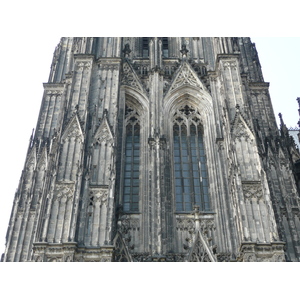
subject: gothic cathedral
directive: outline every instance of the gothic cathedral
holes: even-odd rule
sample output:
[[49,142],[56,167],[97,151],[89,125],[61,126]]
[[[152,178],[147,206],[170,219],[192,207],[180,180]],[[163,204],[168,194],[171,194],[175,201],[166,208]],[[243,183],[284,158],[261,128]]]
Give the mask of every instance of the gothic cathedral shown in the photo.
[[256,49],[250,38],[187,38],[109,37],[83,38],[62,38],[55,50],[48,83],[44,83],[44,92],[36,129],[30,140],[25,165],[15,197],[6,238],[6,249],[1,261],[14,262],[24,261],[47,262],[58,261],[89,262],[123,261],[152,262],[195,262],[300,261],[300,202],[299,198],[300,158],[299,150],[280,116],[281,126],[278,130],[268,90],[269,84],[264,81]]

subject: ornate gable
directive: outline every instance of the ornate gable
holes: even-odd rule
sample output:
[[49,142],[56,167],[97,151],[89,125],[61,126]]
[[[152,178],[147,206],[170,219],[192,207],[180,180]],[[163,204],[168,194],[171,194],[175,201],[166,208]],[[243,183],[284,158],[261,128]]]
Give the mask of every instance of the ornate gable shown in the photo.
[[217,260],[213,252],[206,239],[202,234],[201,231],[197,231],[193,247],[191,249],[188,259],[189,262],[216,262]]
[[110,127],[105,113],[104,116],[99,126],[94,135],[94,143],[95,143],[101,144],[104,140],[106,144],[113,144],[113,136],[112,131]]
[[203,84],[200,80],[195,72],[192,68],[187,62],[183,62],[183,63],[179,68],[177,71],[169,89],[168,93],[176,89],[185,85],[189,86],[193,86],[199,88],[203,90],[207,90]]
[[46,167],[47,163],[47,149],[45,146],[42,150],[40,155],[39,156],[37,163],[37,168],[40,168],[44,166]]
[[36,166],[37,158],[36,152],[36,148],[37,147],[33,146],[30,151],[27,157],[26,165],[25,163],[26,168],[32,168]]
[[237,111],[232,125],[232,129],[231,130],[234,137],[234,138],[241,139],[243,136],[246,140],[250,139],[253,140],[254,138],[254,136],[250,128],[245,120],[245,119],[240,112],[238,107],[237,106]]
[[76,139],[80,138],[83,142],[83,134],[79,119],[77,114],[76,112],[69,122],[63,132],[62,136],[62,140],[64,140],[67,138],[75,137]]
[[144,94],[145,94],[143,86],[135,72],[128,62],[127,61],[123,63],[123,74],[121,82],[124,85],[126,85],[134,88],[140,92]]

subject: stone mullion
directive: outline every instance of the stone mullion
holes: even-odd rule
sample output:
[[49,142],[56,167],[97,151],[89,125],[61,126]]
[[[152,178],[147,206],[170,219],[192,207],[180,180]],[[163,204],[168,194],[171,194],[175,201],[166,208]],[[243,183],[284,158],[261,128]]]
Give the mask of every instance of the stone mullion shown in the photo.
[[[106,86],[107,84],[106,79],[106,75],[107,71],[101,65],[100,69],[99,80],[100,78],[99,95],[99,107],[97,113],[97,117],[98,119],[102,117],[103,113],[103,110],[106,106],[106,102],[105,98],[106,94]],[[102,112],[101,110],[102,107]]]
[[[256,226],[257,238],[260,242],[266,242],[265,239],[262,220],[262,214],[259,203],[262,202],[262,199],[259,199],[257,195],[253,201],[252,200],[253,213],[255,214],[253,214]],[[256,220],[260,221],[258,225]]]
[[[66,194],[66,200],[64,201],[60,201],[61,203],[60,205],[58,218],[57,225],[57,230],[58,228],[56,235],[57,233],[57,239],[56,239],[58,243],[62,243],[63,241],[64,223],[65,225],[66,219],[66,213],[67,203],[68,199]],[[59,218],[61,218],[61,222],[59,222]],[[59,225],[61,226],[58,226]]]
[[[105,176],[105,149],[106,151],[105,141],[102,141],[100,145],[99,154],[99,164],[98,173],[97,184],[104,184],[104,180],[103,180]],[[101,176],[101,172],[102,174],[102,179]]]
[[9,222],[7,234],[6,245],[7,245],[5,251],[5,261],[9,261],[8,258],[8,256],[10,252],[12,240],[12,238],[16,222],[17,216],[18,204],[18,200],[16,199],[20,197],[18,196],[16,191],[14,198],[13,206],[12,209],[12,213]]
[[[75,75],[73,81],[74,84],[72,88],[72,93],[70,105],[69,109],[69,113],[74,110],[75,106],[77,105],[79,106],[80,95],[83,77],[83,67],[79,68],[78,64],[79,62],[80,61],[76,61],[75,64],[75,69],[78,69],[75,71]],[[78,89],[75,93],[76,88]]]
[[73,161],[73,157],[75,150],[74,152],[75,142],[75,137],[73,136],[72,135],[69,139],[69,146],[67,154],[66,165],[65,177],[63,178],[66,180],[71,180],[71,173]]
[[52,203],[50,219],[50,223],[48,228],[47,241],[53,243],[55,238],[55,232],[57,220],[59,204],[59,200],[57,199],[55,199]]
[[[69,239],[72,243],[74,241],[75,235],[76,226],[77,220],[78,209],[79,203],[80,193],[82,178],[82,173],[83,173],[81,169],[80,168],[76,175],[77,180],[76,181],[74,185],[74,191],[72,204],[71,221],[70,220],[71,223],[69,231]],[[80,152],[80,156],[81,162],[80,160],[79,165],[81,165],[83,160],[83,150],[81,146]]]
[[[49,138],[52,135],[55,128],[58,129],[59,127],[58,120],[59,122],[59,117],[62,106],[62,94],[58,94],[57,98],[56,96],[56,101],[54,106],[53,113],[50,126],[50,131]],[[56,112],[57,110],[57,114]]]
[[[86,121],[87,113],[87,106],[89,91],[90,80],[91,74],[90,68],[92,68],[91,66],[89,67],[85,65],[83,68],[81,76],[80,85],[79,95],[78,100],[78,112],[81,119],[81,120],[85,122]],[[87,64],[90,62],[85,62],[83,63]]]
[[67,241],[68,240],[64,239],[64,234],[65,230],[68,230],[68,226],[66,226],[66,224],[68,221],[68,213],[67,208],[68,204],[70,201],[70,200],[66,195],[66,199],[67,198],[65,202],[63,202],[63,206],[61,210],[60,214],[63,215],[61,226],[59,234],[59,238],[58,239],[59,243],[63,243]]
[[74,137],[74,149],[72,157],[72,161],[70,173],[70,179],[71,181],[75,181],[76,180],[76,176],[78,172],[78,170],[80,166],[80,161],[81,145],[80,137],[76,136],[78,137]]
[[[22,238],[20,242],[20,246],[17,248],[20,248],[18,261],[24,261],[22,257],[26,255],[26,249],[29,245],[28,238],[28,233],[27,235],[25,234],[29,232],[31,236],[31,227],[32,227],[30,223],[31,223],[30,221],[32,217],[32,214],[29,208],[30,207],[30,203],[27,204],[26,212],[25,210],[26,215],[24,219],[25,221],[23,232],[21,236],[22,236]],[[26,259],[25,260],[26,262]]]
[[[230,229],[226,224],[226,220],[225,215],[220,212],[227,212],[228,220],[233,220],[233,215],[232,210],[233,202],[230,206],[230,201],[226,201],[226,198],[232,200],[228,188],[228,183],[223,181],[225,181],[225,177],[229,172],[227,163],[223,163],[227,161],[225,154],[225,150],[221,144],[219,147],[219,155],[216,155],[215,159],[216,165],[220,167],[220,172],[218,171],[215,177],[219,183],[218,186],[222,188],[216,188],[217,193],[215,199],[215,210],[217,213],[217,217],[219,220],[219,229],[216,233],[220,242],[220,245],[223,245],[225,251],[229,250],[230,251],[234,251],[236,245],[233,238],[232,238],[235,232],[231,221]],[[230,240],[232,248],[227,244]],[[225,236],[221,233],[226,232]],[[217,151],[214,153],[217,154]]]
[[102,196],[101,194],[100,205],[100,214],[99,233],[99,240],[98,242],[100,245],[104,245],[105,240],[106,224],[106,215],[107,211],[105,208],[107,207],[106,204],[104,204],[102,197],[106,197],[104,193]]
[[109,120],[111,120],[111,115],[112,111],[111,106],[112,106],[112,102],[113,96],[112,98],[113,90],[113,73],[111,67],[112,66],[108,66],[106,82],[107,82],[106,92],[107,98],[105,99],[110,99],[106,101],[106,108],[109,112]]
[[[240,221],[243,227],[242,230],[243,230],[242,235],[242,242],[246,240],[247,241],[252,240],[250,229],[251,228],[248,213],[248,206],[247,201],[248,201],[244,195],[242,189],[242,183],[238,184],[239,183],[235,182],[235,188],[237,195],[237,204],[240,210],[240,213],[238,217],[240,218]],[[240,186],[240,189],[237,188]]]
[[37,132],[37,136],[42,137],[45,135],[45,131],[46,121],[48,116],[51,99],[52,96],[51,91],[49,91],[45,90],[44,95],[44,100],[42,104],[40,115],[38,120],[38,124],[39,124]]
[[[260,213],[260,217],[262,226],[262,230],[265,242],[268,243],[272,242],[272,238],[270,238],[271,230],[271,225],[269,219],[269,218],[273,218],[272,217],[271,215],[270,217],[267,211],[266,204],[265,202],[270,200],[268,199],[266,200],[258,199],[258,204]],[[267,221],[267,225],[266,223]],[[266,195],[265,196],[266,198]]]
[[[107,92],[108,86],[107,78],[108,74],[107,74],[108,72],[104,65],[101,67],[103,68],[101,74],[101,80],[103,84],[101,87],[102,89],[102,93],[103,101],[102,99],[103,106],[102,104],[103,110],[106,109],[108,110],[109,104],[109,100],[110,102],[109,96]],[[100,114],[102,118],[103,116],[103,111]],[[101,91],[100,92],[101,94]]]
[[110,161],[108,158],[110,158],[108,154],[108,147],[107,140],[104,145],[104,164],[102,180],[101,179],[102,183],[103,184],[107,184],[109,179],[108,180],[109,175],[107,173],[109,172],[107,172]]
[[247,199],[244,195],[245,199],[246,207],[248,219],[249,225],[249,229],[251,233],[251,240],[252,242],[256,242],[258,238],[257,225],[254,217],[255,215],[254,209],[253,206],[253,202],[255,201],[252,196],[250,199]]
[[49,101],[49,105],[47,109],[47,114],[45,120],[45,122],[43,128],[43,137],[49,137],[50,129],[50,127],[51,119],[53,115],[53,111],[54,105],[56,98],[56,94],[51,94]]
[[[29,213],[29,205],[27,204],[25,208],[23,213],[22,220],[18,236],[17,248],[15,256],[15,261],[20,261],[21,257],[22,256],[20,256],[23,249],[23,246],[25,234],[27,226],[28,217]],[[28,201],[29,203],[29,200]]]
[[[61,243],[60,236],[61,228],[63,223],[63,219],[61,216],[63,212],[64,215],[64,203],[62,200],[62,198],[65,195],[62,195],[62,197],[59,197],[57,201],[58,201],[58,206],[57,210],[56,223],[54,229],[54,238],[53,242],[56,243]],[[61,219],[61,223],[60,221]]]
[[249,178],[247,175],[248,181],[249,179],[256,180],[260,180],[260,174],[257,174],[257,168],[261,170],[259,158],[257,157],[255,152],[250,150],[255,149],[256,149],[256,145],[253,139],[252,143],[249,139],[249,141],[245,140],[246,148],[247,151],[242,151],[242,153],[246,152],[245,153],[247,156],[246,167],[248,162],[249,168],[246,169],[249,169]]
[[100,204],[98,198],[94,203],[94,207],[92,215],[91,229],[90,238],[91,238],[90,243],[91,246],[98,246],[99,239],[98,241],[98,239],[99,223],[100,215],[99,217],[100,207],[99,208]]
[[212,74],[210,77],[211,92],[214,100],[215,98],[216,100],[217,101],[213,101],[214,108],[213,111],[214,113],[217,126],[216,125],[217,134],[217,138],[223,138],[223,132],[222,127],[220,123],[222,120],[222,116],[220,112],[221,110],[220,105],[221,105],[223,101],[222,101],[220,96],[217,90],[217,78],[214,78]]
[[[22,261],[30,261],[29,253],[32,245],[32,240],[31,238],[33,234],[34,222],[35,217],[36,213],[34,212],[30,212],[29,215],[29,219],[27,227],[27,232],[28,232],[27,236],[25,231],[25,238],[23,248],[21,253],[21,257]],[[24,257],[25,256],[27,257]]]
[[61,42],[61,50],[59,56],[59,67],[56,72],[56,80],[57,82],[62,81],[62,76],[64,64],[66,52],[67,51],[63,50],[62,49],[66,48],[65,41],[66,38],[62,38],[60,44]]
[[[43,227],[42,229],[41,227],[42,234],[41,238],[42,242],[46,242],[47,239],[48,241],[49,230],[50,225],[49,225],[51,214],[53,199],[53,192],[55,184],[54,183],[55,179],[53,179],[52,183],[50,180],[50,189],[49,196],[48,200],[46,204],[47,205],[46,210],[46,214],[44,215],[45,221]],[[51,176],[50,179],[51,181]]]
[[49,118],[49,128],[46,136],[50,138],[51,137],[50,133],[51,134],[53,119],[54,119],[55,110],[57,103],[57,102],[60,103],[60,101],[58,101],[58,97],[62,97],[61,96],[56,94],[54,98],[53,104],[53,108],[51,114]]
[[65,203],[64,210],[64,216],[63,220],[61,233],[60,235],[60,239],[62,243],[68,242],[68,238],[70,226],[70,213],[71,213],[70,209],[72,201],[72,199],[68,198],[67,199]]
[[60,166],[62,169],[62,174],[61,178],[59,175],[59,180],[64,180],[66,177],[66,172],[68,161],[68,156],[70,145],[70,139],[72,138],[67,137],[64,141],[62,153],[61,151],[60,156],[62,160],[61,164],[60,162]]
[[9,250],[7,254],[7,261],[15,261],[16,249],[16,248],[18,241],[18,237],[20,230],[22,222],[22,218],[23,218],[22,214],[18,211],[16,215],[16,219],[12,232],[12,239],[10,245]]
[[[98,184],[99,180],[100,166],[100,159],[101,143],[98,143],[94,146],[93,151],[93,165],[91,166],[93,171],[92,174],[93,177],[92,178],[91,182],[95,182],[93,183]],[[94,166],[96,166],[95,170],[94,167]]]

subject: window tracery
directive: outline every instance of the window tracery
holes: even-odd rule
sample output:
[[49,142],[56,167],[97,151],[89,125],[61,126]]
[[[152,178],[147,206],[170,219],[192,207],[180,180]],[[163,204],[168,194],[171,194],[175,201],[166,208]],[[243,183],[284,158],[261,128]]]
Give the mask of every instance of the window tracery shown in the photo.
[[135,109],[128,105],[126,105],[125,110],[125,121],[126,126],[125,131],[125,143],[124,162],[123,185],[123,212],[137,212],[139,209],[139,176],[140,154],[140,127],[139,114]]
[[175,112],[173,120],[173,145],[174,177],[174,181],[176,208],[176,212],[181,212],[192,211],[195,205],[199,206],[201,211],[209,211],[210,209],[209,202],[208,183],[208,179],[205,150],[203,138],[203,130],[200,119],[200,114],[192,107],[186,105],[181,107]]

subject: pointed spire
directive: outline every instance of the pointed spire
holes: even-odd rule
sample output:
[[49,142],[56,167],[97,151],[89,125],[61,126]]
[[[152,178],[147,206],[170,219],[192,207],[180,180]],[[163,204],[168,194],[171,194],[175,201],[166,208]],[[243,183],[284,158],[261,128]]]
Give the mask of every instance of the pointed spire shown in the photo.
[[125,57],[129,57],[129,55],[131,52],[130,45],[127,43],[122,51],[123,52]]
[[184,60],[187,56],[187,53],[190,51],[187,49],[185,44],[182,44],[182,49],[180,51],[182,54]]
[[297,123],[300,129],[300,98],[300,97],[296,97],[298,98],[296,99],[298,103],[298,107],[299,107],[298,109],[299,119],[298,123]]

